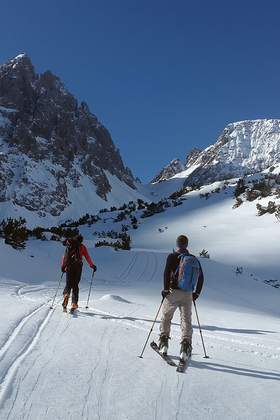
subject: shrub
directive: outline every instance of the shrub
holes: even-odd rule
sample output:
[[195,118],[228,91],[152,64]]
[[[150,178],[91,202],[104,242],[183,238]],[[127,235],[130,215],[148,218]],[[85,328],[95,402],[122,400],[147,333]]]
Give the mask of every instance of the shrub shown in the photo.
[[104,239],[101,241],[96,242],[95,247],[109,246],[115,249],[116,251],[117,249],[130,250],[131,248],[131,238],[128,234],[124,233],[119,234],[119,236],[121,240],[113,241],[115,242],[109,241]]
[[123,211],[119,213],[118,214],[114,220],[115,223],[120,222],[126,219],[126,213]]
[[243,274],[243,267],[241,266],[237,266],[235,271],[236,275],[240,275]]
[[265,214],[266,213],[272,214],[279,210],[279,206],[276,205],[275,202],[271,201],[269,201],[267,206],[263,206],[258,203],[256,206],[256,207],[258,211],[258,216],[261,216]]
[[200,257],[204,258],[208,258],[209,259],[210,257],[209,252],[206,250],[204,249],[199,253]]
[[30,232],[26,227],[26,220],[22,218],[16,219],[9,218],[2,221],[0,225],[0,232],[1,236],[5,238],[5,243],[11,245],[15,249],[24,249]]
[[210,197],[210,193],[208,192],[206,193],[202,193],[200,194],[200,198],[205,198],[206,200]]
[[246,191],[246,188],[245,184],[244,179],[239,179],[236,186],[234,194],[236,198],[237,198]]
[[138,221],[136,217],[134,216],[132,217],[131,215],[131,225],[133,229],[137,229],[138,227]]
[[278,221],[280,221],[280,207],[278,204],[276,211],[275,212],[275,216]]
[[252,189],[247,190],[246,193],[246,199],[251,202],[252,201],[256,200],[261,195],[260,192],[252,188]]
[[243,200],[239,197],[237,197],[236,200],[235,204],[233,205],[233,209],[235,209],[239,207],[241,204],[242,206]]

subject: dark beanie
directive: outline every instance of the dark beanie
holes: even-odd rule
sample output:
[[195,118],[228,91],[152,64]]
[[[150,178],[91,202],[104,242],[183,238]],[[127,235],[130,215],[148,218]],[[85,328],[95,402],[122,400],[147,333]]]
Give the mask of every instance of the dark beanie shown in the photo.
[[188,246],[188,241],[189,243],[188,237],[184,235],[181,235],[177,237],[176,243],[179,248],[184,248]]

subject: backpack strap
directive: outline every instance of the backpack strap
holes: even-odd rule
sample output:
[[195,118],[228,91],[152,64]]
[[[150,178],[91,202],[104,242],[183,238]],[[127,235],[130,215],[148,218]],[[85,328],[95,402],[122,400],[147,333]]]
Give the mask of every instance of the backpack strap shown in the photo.
[[180,264],[184,256],[188,256],[190,254],[186,253],[181,253],[183,254],[179,254],[178,257],[180,260],[178,265],[174,273],[174,274],[176,277],[179,271]]

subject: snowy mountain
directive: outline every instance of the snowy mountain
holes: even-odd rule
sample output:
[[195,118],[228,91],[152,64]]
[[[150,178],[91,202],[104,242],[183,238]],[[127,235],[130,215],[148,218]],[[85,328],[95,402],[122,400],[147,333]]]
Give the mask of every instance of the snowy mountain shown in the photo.
[[165,179],[176,178],[185,178],[185,185],[204,185],[216,181],[239,177],[249,174],[253,174],[266,169],[280,162],[280,120],[272,119],[266,119],[262,120],[249,120],[232,123],[226,126],[216,143],[208,147],[201,152],[197,150],[189,155],[183,170],[179,171],[175,174],[170,173]]
[[60,79],[49,71],[37,75],[30,59],[26,54],[21,54],[0,67],[0,189],[1,217],[23,215],[29,220],[35,220],[43,224],[72,215],[73,217],[111,205],[120,204],[139,195],[132,172],[124,165],[118,149],[115,146],[108,131],[90,111],[86,103],[79,104],[72,94],[66,89]]
[[181,172],[185,169],[185,167],[182,161],[178,159],[174,159],[167,165],[153,178],[152,183],[159,182],[166,180]]

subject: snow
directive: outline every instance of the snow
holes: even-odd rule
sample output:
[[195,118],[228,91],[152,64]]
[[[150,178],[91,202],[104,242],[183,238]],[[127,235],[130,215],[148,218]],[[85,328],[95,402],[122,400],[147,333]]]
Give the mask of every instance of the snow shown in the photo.
[[132,303],[127,300],[126,300],[120,296],[108,294],[103,296],[99,299],[101,300],[104,301],[115,301],[125,303]]
[[193,165],[191,166],[185,170],[177,174],[172,177],[173,179],[176,178],[186,178],[199,166],[197,165]]
[[13,58],[13,61],[17,61],[22,59],[22,58],[26,57],[26,53],[21,53],[19,54]]
[[93,145],[96,144],[96,139],[93,137],[88,137],[87,140],[88,143]]
[[[190,246],[192,251],[197,254],[204,248],[208,250],[211,257],[219,262],[246,266],[246,271],[254,270],[256,266],[263,271],[264,275],[270,275],[278,277],[278,273],[280,249],[276,232],[280,231],[280,224],[273,215],[256,216],[256,203],[267,204],[271,197],[251,202],[245,202],[237,209],[233,210],[234,201],[233,194],[234,188],[229,185],[227,189],[223,190],[219,194],[212,193],[208,200],[200,198],[200,194],[208,193],[219,187],[223,188],[224,182],[216,182],[210,185],[203,187],[198,191],[193,191],[182,197],[186,199],[181,206],[169,209],[165,212],[159,214],[154,218],[146,218],[141,227],[134,233],[133,240],[135,248],[145,248],[148,242],[150,249],[160,249],[166,252],[174,247],[174,238],[185,232],[190,238]],[[162,233],[157,230],[166,226],[169,228]]]
[[[246,203],[232,211],[233,198],[229,194],[230,187],[219,194],[212,193],[208,201],[198,195],[218,187],[216,183],[186,195],[182,205],[142,221],[140,228],[133,232],[133,250],[115,252],[108,248],[93,248],[92,228],[84,226],[82,230],[87,245],[97,267],[92,290],[89,310],[85,309],[91,278],[91,270],[85,264],[80,288],[80,307],[76,316],[64,315],[61,310],[62,288],[61,284],[54,311],[49,309],[50,302],[56,290],[60,276],[60,258],[65,248],[58,242],[29,240],[25,250],[20,252],[0,243],[0,303],[2,309],[0,343],[0,396],[1,418],[14,420],[25,419],[85,419],[148,420],[152,419],[233,420],[279,420],[278,394],[280,349],[279,290],[263,283],[262,276],[279,275],[279,244],[277,232],[279,225],[272,216],[256,217],[254,207],[255,203]],[[203,248],[209,249],[211,260],[200,258],[205,275],[205,285],[197,305],[209,360],[204,358],[197,322],[193,313],[193,356],[186,374],[178,374],[175,369],[167,365],[148,346],[143,359],[138,359],[161,299],[162,277],[166,257],[174,245],[176,234],[186,232],[190,238],[190,250],[197,254]],[[170,353],[177,363],[180,343],[179,314],[173,320]],[[244,265],[244,274],[235,275],[236,265]],[[157,339],[159,327],[158,321],[150,339]],[[160,226],[169,227],[162,233],[157,232]]]

